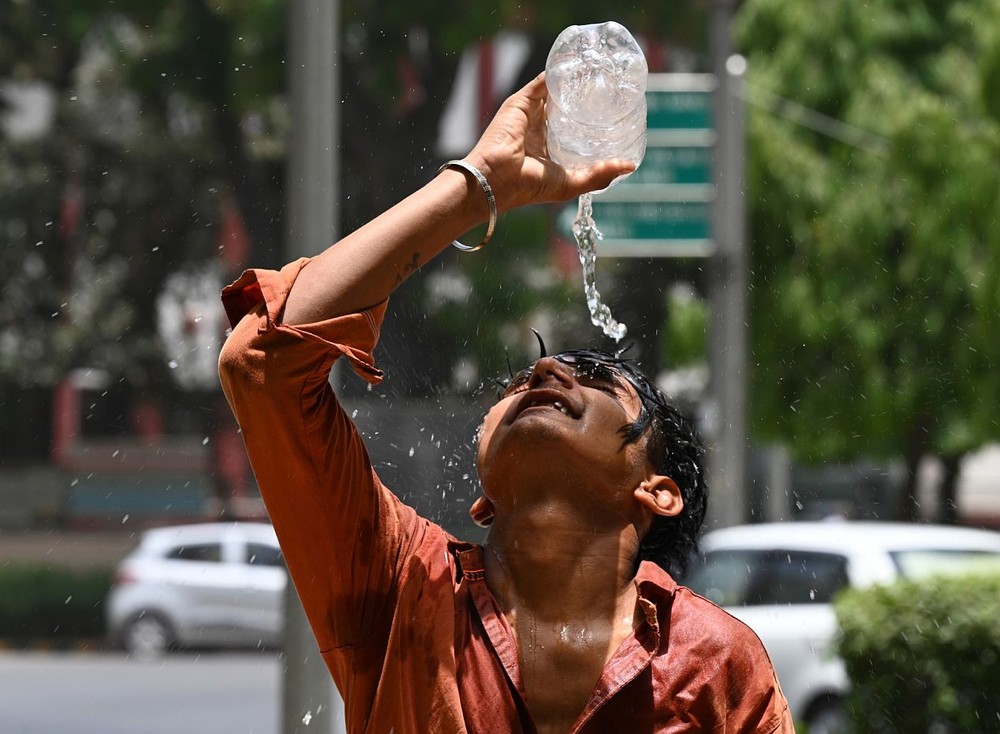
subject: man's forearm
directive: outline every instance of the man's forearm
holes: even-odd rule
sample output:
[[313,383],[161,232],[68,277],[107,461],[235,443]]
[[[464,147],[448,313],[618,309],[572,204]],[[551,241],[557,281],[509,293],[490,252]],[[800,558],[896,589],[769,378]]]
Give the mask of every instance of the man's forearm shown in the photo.
[[486,199],[478,184],[467,174],[459,170],[447,169],[422,188],[316,257],[301,272],[290,293],[282,322],[289,324],[310,323],[362,310],[386,299],[406,278],[448,246],[451,241],[486,218],[488,212]]
[[[470,173],[449,167],[421,189],[315,258],[302,272],[291,291],[282,320],[288,324],[304,324],[361,310],[385,300],[408,276],[447,247],[449,243],[475,225],[486,220],[489,210],[484,192]],[[582,169],[566,170],[547,159],[545,147],[545,110],[546,90],[543,76],[539,76],[506,100],[466,160],[482,172],[494,193],[497,210],[501,212],[524,205],[564,201],[586,192],[602,189],[617,177],[634,169],[629,161],[607,161]]]

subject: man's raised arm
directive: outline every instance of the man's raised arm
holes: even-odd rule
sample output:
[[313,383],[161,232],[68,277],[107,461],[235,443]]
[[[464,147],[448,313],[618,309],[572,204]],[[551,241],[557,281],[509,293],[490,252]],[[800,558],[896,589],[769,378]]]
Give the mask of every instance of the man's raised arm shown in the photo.
[[[470,174],[458,168],[448,168],[418,191],[319,255],[296,281],[285,310],[284,321],[290,324],[306,323],[367,308],[386,299],[403,280],[449,245],[451,241],[487,218],[488,209],[483,190]],[[586,192],[604,188],[616,177],[634,168],[627,162],[605,162],[589,168],[569,171],[550,161],[545,154],[545,84],[542,74],[506,100],[476,146],[464,160],[481,170],[493,191],[500,212],[524,205],[567,200]]]

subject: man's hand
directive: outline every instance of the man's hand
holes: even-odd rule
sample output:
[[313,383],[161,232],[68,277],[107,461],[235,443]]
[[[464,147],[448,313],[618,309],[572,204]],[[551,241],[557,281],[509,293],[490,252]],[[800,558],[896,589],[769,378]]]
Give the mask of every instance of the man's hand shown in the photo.
[[629,161],[607,161],[582,169],[566,169],[551,160],[547,154],[545,109],[547,90],[543,73],[507,99],[466,159],[482,170],[494,191],[501,212],[523,205],[569,200],[587,192],[603,189],[619,176],[635,170]]

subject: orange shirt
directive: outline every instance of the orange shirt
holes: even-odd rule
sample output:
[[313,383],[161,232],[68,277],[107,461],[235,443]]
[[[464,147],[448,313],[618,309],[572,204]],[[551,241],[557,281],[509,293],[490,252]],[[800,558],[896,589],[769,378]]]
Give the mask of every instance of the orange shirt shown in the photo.
[[[359,434],[339,404],[327,380],[334,361],[343,355],[360,375],[372,383],[382,379],[372,357],[386,303],[359,313],[297,328],[280,324],[288,289],[307,260],[296,261],[279,271],[249,271],[224,291],[223,300],[233,328],[219,361],[223,388],[239,422],[258,483],[322,655],[344,699],[349,732],[480,732],[534,732],[520,679],[516,639],[485,582],[482,548],[456,539],[397,499],[376,476]],[[609,660],[572,732],[794,732],[785,702],[762,644],[748,628],[703,598],[676,583],[656,565],[644,561],[635,580],[646,619]]]

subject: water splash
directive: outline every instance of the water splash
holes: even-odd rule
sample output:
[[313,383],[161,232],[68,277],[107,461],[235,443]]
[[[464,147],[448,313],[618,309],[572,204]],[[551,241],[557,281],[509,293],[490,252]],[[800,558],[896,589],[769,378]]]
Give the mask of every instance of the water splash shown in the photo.
[[577,217],[573,224],[572,229],[576,239],[581,264],[583,269],[584,291],[592,323],[602,329],[605,335],[619,341],[626,335],[628,327],[614,319],[609,308],[602,300],[596,285],[596,267],[597,243],[603,236],[593,219],[592,194],[588,193],[579,197],[579,203]]

